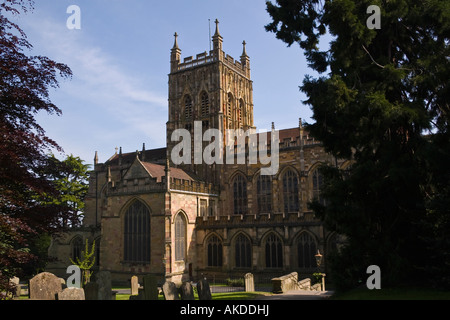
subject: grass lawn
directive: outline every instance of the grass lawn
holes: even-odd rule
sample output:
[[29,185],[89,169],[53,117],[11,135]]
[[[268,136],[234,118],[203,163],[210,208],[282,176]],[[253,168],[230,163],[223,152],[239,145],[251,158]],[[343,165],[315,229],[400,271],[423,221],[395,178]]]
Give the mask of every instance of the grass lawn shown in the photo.
[[[270,293],[264,292],[230,292],[228,293],[213,293],[212,295],[212,299],[215,300],[254,300],[259,298],[260,297],[268,295]],[[116,297],[116,300],[129,300],[130,295],[127,294],[123,295],[119,295],[119,293]],[[159,295],[159,300],[164,300],[164,297],[161,295]],[[198,300],[198,296],[196,292],[194,295],[196,300]]]
[[445,291],[435,290],[427,288],[410,288],[407,287],[403,288],[386,288],[379,290],[369,290],[366,288],[360,288],[352,290],[348,292],[339,294],[336,294],[330,299],[335,300],[450,300],[450,291]]

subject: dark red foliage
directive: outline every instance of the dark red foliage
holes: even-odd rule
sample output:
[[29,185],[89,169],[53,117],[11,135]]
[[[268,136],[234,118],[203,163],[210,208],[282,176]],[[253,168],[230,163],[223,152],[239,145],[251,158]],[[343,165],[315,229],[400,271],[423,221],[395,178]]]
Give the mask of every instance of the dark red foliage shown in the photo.
[[35,117],[38,112],[60,115],[62,111],[49,100],[49,88],[58,88],[58,77],[70,78],[72,74],[70,68],[46,57],[29,55],[33,46],[28,42],[25,33],[12,21],[15,16],[32,8],[34,3],[30,0],[5,0],[0,6],[0,292],[10,277],[17,274],[22,264],[27,263],[34,258],[27,248],[27,239],[33,234],[58,232],[60,226],[61,212],[56,206],[42,205],[39,200],[42,196],[56,194],[55,186],[42,173],[49,164],[48,154],[52,149],[62,151],[56,142],[47,137],[44,130],[36,121]]

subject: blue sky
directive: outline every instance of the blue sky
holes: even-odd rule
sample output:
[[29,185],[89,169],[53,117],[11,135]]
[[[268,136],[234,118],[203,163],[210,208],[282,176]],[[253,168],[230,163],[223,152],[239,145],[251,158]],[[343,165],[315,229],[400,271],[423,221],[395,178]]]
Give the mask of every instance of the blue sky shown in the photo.
[[[265,32],[264,26],[272,20],[265,9],[265,0],[170,0],[166,1],[130,0],[37,0],[33,11],[21,16],[18,21],[34,48],[31,54],[47,56],[70,67],[74,74],[72,80],[61,80],[59,89],[51,91],[51,99],[63,112],[62,116],[39,114],[38,121],[44,128],[48,136],[56,141],[66,153],[81,157],[87,164],[92,164],[95,151],[99,152],[99,162],[104,162],[115,153],[115,147],[123,147],[124,153],[140,150],[145,142],[148,149],[164,147],[166,135],[168,81],[170,50],[173,45],[175,31],[179,34],[179,45],[182,51],[182,59],[209,50],[209,18],[211,22],[211,32],[214,32],[216,17],[220,22],[219,28],[224,39],[223,50],[237,60],[241,56],[243,39],[247,42],[247,52],[251,59],[251,69],[254,86],[254,116],[257,129],[268,130],[274,121],[277,129],[296,127],[300,117],[311,123],[312,114],[308,106],[301,104],[305,97],[299,90],[305,74],[314,74],[307,66],[302,50],[296,44],[289,48],[272,33]],[[78,5],[81,10],[81,30],[69,30],[65,24],[70,15],[66,12],[69,5]]]

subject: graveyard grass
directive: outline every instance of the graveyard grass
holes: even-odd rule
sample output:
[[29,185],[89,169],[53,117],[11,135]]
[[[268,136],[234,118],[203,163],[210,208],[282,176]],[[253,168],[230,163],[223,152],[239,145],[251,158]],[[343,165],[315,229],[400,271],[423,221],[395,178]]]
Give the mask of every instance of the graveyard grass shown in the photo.
[[[270,293],[264,292],[230,292],[226,293],[212,293],[212,299],[215,300],[256,300],[261,297],[264,296],[270,295]],[[116,300],[123,300],[121,301],[129,300],[130,296],[129,294],[117,294],[116,296]],[[196,291],[194,291],[194,294],[195,300],[199,300],[198,295]],[[164,298],[162,294],[158,295],[158,300],[164,300]]]

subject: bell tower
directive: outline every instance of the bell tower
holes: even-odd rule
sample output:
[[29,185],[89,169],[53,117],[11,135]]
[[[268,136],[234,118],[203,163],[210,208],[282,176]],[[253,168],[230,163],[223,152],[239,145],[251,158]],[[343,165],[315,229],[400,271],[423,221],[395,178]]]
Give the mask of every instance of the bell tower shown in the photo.
[[[178,34],[175,32],[175,41],[171,52],[169,82],[169,100],[167,131],[167,144],[169,158],[173,148],[180,142],[172,142],[172,133],[178,129],[184,129],[190,132],[192,139],[191,143],[192,147],[191,162],[180,166],[185,169],[195,173],[205,180],[211,182],[217,182],[216,173],[210,172],[206,164],[194,164],[194,130],[196,134],[201,122],[201,136],[208,129],[217,129],[225,135],[225,129],[242,129],[246,131],[254,127],[253,116],[253,84],[250,78],[250,59],[247,54],[245,40],[243,44],[243,52],[239,61],[234,59],[223,51],[223,38],[219,31],[219,21],[215,20],[216,29],[212,38],[213,46],[211,51],[198,54],[194,57],[188,56],[181,60],[181,50],[178,43]],[[210,143],[205,142],[204,147]]]

